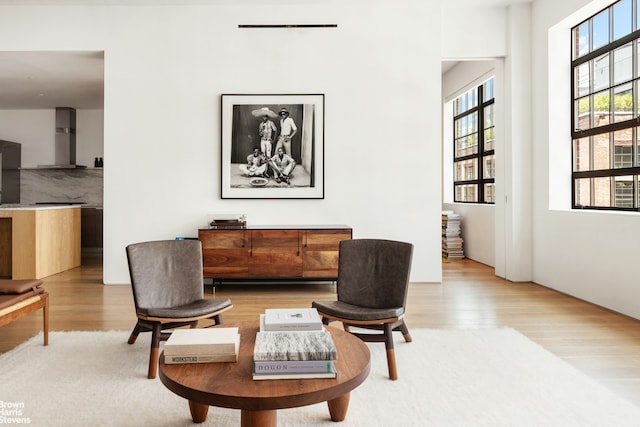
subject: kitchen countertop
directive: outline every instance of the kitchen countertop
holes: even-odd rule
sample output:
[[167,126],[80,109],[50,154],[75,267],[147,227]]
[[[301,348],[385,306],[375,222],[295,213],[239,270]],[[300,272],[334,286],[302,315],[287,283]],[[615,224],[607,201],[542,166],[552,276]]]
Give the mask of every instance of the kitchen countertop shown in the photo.
[[71,205],[67,204],[53,205],[27,204],[13,204],[10,203],[6,204],[0,204],[0,210],[43,210],[58,209],[75,208],[79,208],[84,205],[79,204],[75,204]]

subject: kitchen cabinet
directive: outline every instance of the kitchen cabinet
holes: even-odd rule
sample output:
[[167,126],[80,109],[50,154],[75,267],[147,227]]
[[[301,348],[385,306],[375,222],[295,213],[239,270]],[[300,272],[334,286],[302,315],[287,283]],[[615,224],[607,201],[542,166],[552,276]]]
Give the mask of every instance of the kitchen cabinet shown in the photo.
[[342,226],[250,227],[239,229],[199,229],[199,238],[203,247],[203,273],[205,277],[220,281],[227,279],[267,280],[276,279],[337,280],[339,241],[352,239],[352,228]]
[[21,157],[21,144],[8,141],[0,140],[0,202],[5,203],[20,203],[20,179]]
[[31,206],[0,207],[0,260],[0,277],[15,279],[39,279],[80,266],[81,262],[80,236],[81,220],[80,206],[53,206],[49,207]]
[[103,209],[94,207],[81,207],[81,245],[83,248],[88,247],[96,247],[103,248]]

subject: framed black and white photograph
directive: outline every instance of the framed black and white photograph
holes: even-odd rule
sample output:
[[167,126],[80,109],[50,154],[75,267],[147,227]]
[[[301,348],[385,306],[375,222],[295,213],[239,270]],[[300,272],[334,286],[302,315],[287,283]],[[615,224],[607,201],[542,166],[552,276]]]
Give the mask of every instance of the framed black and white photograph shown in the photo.
[[280,95],[244,94],[223,94],[221,102],[221,197],[232,199],[268,199],[277,198],[324,199],[324,94],[284,94]]

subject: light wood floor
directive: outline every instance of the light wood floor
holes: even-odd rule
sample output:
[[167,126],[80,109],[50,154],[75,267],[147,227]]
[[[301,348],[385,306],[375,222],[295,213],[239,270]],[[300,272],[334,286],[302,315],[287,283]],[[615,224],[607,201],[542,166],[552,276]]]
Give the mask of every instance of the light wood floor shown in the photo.
[[[406,318],[409,328],[481,328],[510,327],[519,331],[589,376],[600,382],[621,396],[640,406],[640,322],[602,308],[531,283],[511,283],[496,277],[493,268],[468,260],[443,263],[443,284],[414,283],[410,285]],[[102,286],[102,267],[99,259],[88,257],[83,260],[83,266],[45,279],[51,302],[50,330],[130,330],[135,322],[134,309],[129,285]],[[254,319],[268,307],[306,307],[315,299],[334,299],[335,287],[331,284],[245,285],[230,284],[216,287],[216,296],[231,298],[235,307],[224,315],[225,322]],[[0,353],[7,351],[40,331],[42,316],[38,311],[0,329]],[[398,361],[400,373],[403,362]],[[50,340],[50,345],[55,346],[55,340]]]

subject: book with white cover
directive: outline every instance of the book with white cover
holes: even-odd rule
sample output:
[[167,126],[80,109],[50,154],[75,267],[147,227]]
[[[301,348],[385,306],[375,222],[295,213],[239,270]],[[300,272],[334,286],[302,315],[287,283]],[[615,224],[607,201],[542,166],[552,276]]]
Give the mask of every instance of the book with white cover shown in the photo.
[[315,308],[285,308],[281,309],[266,309],[264,316],[264,331],[289,331],[302,330],[306,331],[319,330],[323,330],[323,325],[320,316]]
[[237,362],[238,357],[238,353],[220,353],[222,354],[202,355],[164,355],[164,364],[175,364],[198,363],[205,363],[228,362]]
[[225,355],[238,353],[240,337],[237,327],[219,328],[221,327],[215,327],[211,328],[183,329],[174,330],[164,345],[164,352],[165,356],[208,356],[225,354]]

